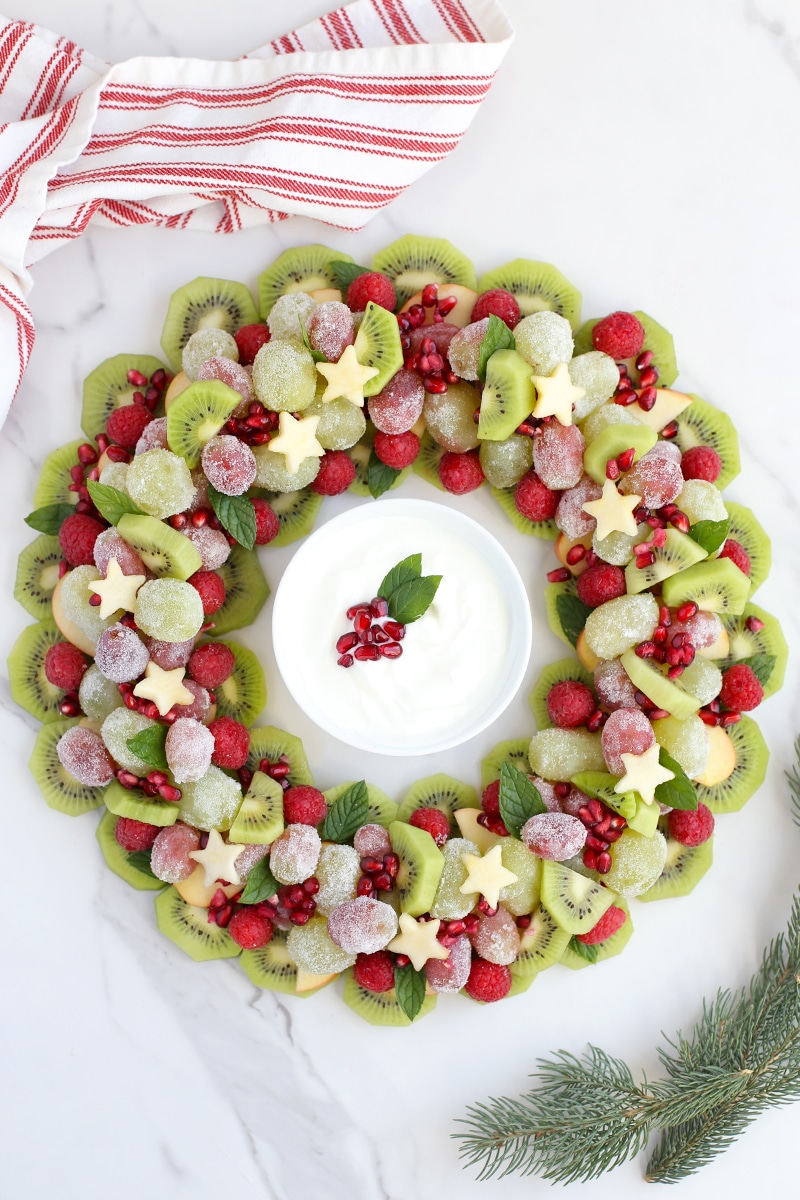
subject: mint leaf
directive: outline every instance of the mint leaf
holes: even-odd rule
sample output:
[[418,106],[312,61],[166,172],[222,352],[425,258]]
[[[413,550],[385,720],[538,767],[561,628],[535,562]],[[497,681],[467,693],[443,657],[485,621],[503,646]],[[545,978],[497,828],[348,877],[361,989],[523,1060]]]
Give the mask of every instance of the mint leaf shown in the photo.
[[298,317],[298,320],[301,330],[302,339],[305,347],[315,362],[328,362],[327,358],[323,353],[312,348],[306,327],[302,319]]
[[254,905],[267,900],[277,893],[279,885],[272,873],[269,863],[269,857],[267,856],[258,861],[249,871],[245,887],[238,899],[238,903]]
[[506,761],[501,765],[499,799],[500,815],[506,827],[513,836],[519,838],[522,827],[530,817],[546,812],[546,807],[537,788],[524,772]]
[[357,829],[369,821],[367,788],[363,780],[351,785],[335,802],[328,811],[319,831],[322,840],[343,843],[349,841]]
[[388,466],[379,459],[374,449],[371,449],[368,465],[368,476],[367,480],[369,491],[373,498],[377,498],[390,489],[401,473],[399,469]]
[[365,273],[369,273],[371,269],[354,263],[340,260],[334,260],[328,264],[335,277],[337,285],[342,294],[343,301],[346,296],[347,290],[354,279]]
[[598,958],[598,944],[587,945],[576,936],[572,936],[568,944],[569,948],[582,958],[588,963],[595,964]]
[[579,773],[572,777],[571,782],[578,789],[590,797],[600,800],[604,804],[627,819],[635,814],[637,806],[635,793],[631,791],[620,793],[614,792],[614,786],[617,781],[615,777],[605,772],[588,771]]
[[142,730],[133,737],[127,740],[127,748],[155,770],[165,771],[169,769],[165,751],[165,742],[169,727],[163,724],[155,723]]
[[681,766],[661,747],[659,754],[659,763],[664,767],[674,772],[675,778],[660,784],[655,788],[655,800],[672,808],[687,811],[696,811],[698,807],[698,799],[694,786]]
[[417,971],[410,963],[405,966],[396,966],[394,971],[396,996],[400,1008],[412,1023],[422,1007],[425,998],[426,984],[425,970]]
[[109,485],[89,480],[87,485],[90,496],[95,506],[104,518],[112,524],[116,525],[124,514],[142,515],[143,511],[123,492]]
[[421,554],[413,554],[401,561],[387,573],[378,590],[377,595],[387,600],[401,585],[421,577]]
[[744,665],[749,666],[758,680],[762,687],[766,687],[774,669],[776,661],[776,655],[763,654],[758,654],[742,659],[731,665]]
[[144,875],[153,879],[157,878],[151,868],[151,850],[139,851],[127,853],[127,860],[129,864]]
[[704,549],[710,555],[717,551],[723,544],[726,539],[729,525],[728,519],[717,521],[703,520],[691,525],[688,532],[690,537]]
[[257,529],[255,511],[250,500],[243,496],[226,496],[209,483],[208,492],[215,514],[225,530],[235,538],[238,543],[248,550],[253,550]]
[[50,535],[58,535],[63,522],[76,511],[74,506],[68,503],[57,503],[44,506],[35,510],[25,517],[25,523],[35,530]]
[[443,576],[425,576],[410,580],[394,590],[388,598],[389,614],[392,620],[405,625],[412,623],[420,618],[425,613],[432,603]]
[[502,319],[493,314],[489,318],[489,323],[485,334],[480,346],[478,372],[480,381],[485,381],[486,371],[489,359],[494,352],[501,349],[515,349],[516,345],[513,333]]
[[585,604],[575,595],[568,593],[563,593],[556,597],[556,611],[564,633],[571,645],[575,647],[579,636],[585,626],[588,616],[592,611],[591,607]]

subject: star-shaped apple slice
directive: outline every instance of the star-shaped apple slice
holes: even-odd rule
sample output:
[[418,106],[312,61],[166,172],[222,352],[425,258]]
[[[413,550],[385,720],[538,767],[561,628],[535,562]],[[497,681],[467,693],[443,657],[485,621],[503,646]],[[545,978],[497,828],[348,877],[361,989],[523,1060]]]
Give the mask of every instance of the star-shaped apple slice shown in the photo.
[[185,674],[185,667],[180,667],[170,670],[164,670],[151,660],[147,665],[144,678],[137,683],[133,690],[135,696],[153,701],[162,717],[175,705],[191,705],[194,701],[195,695],[181,683]]
[[92,586],[92,591],[101,597],[99,612],[101,619],[106,619],[119,610],[134,612],[136,594],[146,580],[145,575],[127,575],[123,573],[117,559],[113,556],[108,563],[105,579],[99,580]]
[[378,368],[367,366],[358,361],[353,344],[346,347],[339,360],[334,363],[316,363],[318,372],[326,378],[328,386],[320,399],[326,404],[341,397],[362,408],[364,404],[363,386],[379,373]]
[[585,395],[585,390],[573,384],[566,363],[560,363],[549,376],[539,376],[534,374],[531,378],[538,396],[532,415],[535,419],[541,419],[554,415],[561,425],[568,426],[573,424],[573,405]]
[[638,527],[633,514],[641,503],[642,497],[634,494],[622,495],[613,481],[606,479],[604,483],[601,497],[583,504],[582,509],[597,520],[597,537],[602,540],[614,532],[621,532],[632,536],[636,535]]
[[437,934],[441,923],[439,919],[419,922],[408,913],[401,913],[399,917],[400,933],[389,943],[387,948],[397,954],[404,954],[409,958],[415,970],[420,971],[429,959],[446,960],[451,952],[438,941]]
[[620,757],[625,767],[626,773],[614,784],[614,792],[621,793],[635,790],[648,805],[655,802],[655,789],[662,783],[675,778],[675,773],[659,763],[660,746],[655,743],[642,754],[621,753]]
[[205,873],[205,886],[210,887],[218,880],[222,880],[226,883],[238,885],[242,882],[235,866],[235,860],[245,847],[239,844],[224,842],[218,830],[211,828],[205,849],[189,852],[189,857],[202,865]]
[[322,457],[325,452],[315,435],[320,418],[316,416],[296,418],[287,412],[281,412],[279,418],[279,435],[272,438],[268,444],[268,450],[284,455],[286,470],[291,475],[295,475],[304,459],[311,456]]
[[498,844],[481,857],[469,853],[461,854],[461,859],[467,869],[467,878],[458,890],[464,894],[481,893],[490,907],[497,908],[500,890],[505,887],[518,881],[518,877],[502,865],[501,848]]

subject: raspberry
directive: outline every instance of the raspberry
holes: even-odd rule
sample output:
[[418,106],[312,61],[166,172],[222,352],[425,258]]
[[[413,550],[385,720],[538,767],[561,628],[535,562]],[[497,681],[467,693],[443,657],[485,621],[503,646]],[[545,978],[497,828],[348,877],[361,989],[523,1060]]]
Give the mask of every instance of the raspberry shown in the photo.
[[708,840],[713,835],[715,824],[715,819],[711,811],[703,803],[699,803],[696,811],[673,810],[668,817],[668,824],[670,836],[675,840],[686,846],[694,847]]
[[751,572],[751,564],[749,556],[742,545],[737,541],[733,539],[727,539],[718,555],[719,558],[729,558],[743,573],[749,577]]
[[761,702],[763,698],[763,687],[751,668],[743,662],[729,667],[722,675],[722,686],[718,697],[722,705],[729,710],[737,712],[747,712],[756,708]]
[[587,569],[577,577],[577,589],[580,600],[591,608],[595,608],[612,599],[625,595],[626,591],[626,577],[622,568],[600,561]]
[[378,272],[366,272],[353,280],[347,290],[346,302],[352,311],[356,312],[365,310],[369,300],[391,312],[395,309],[397,302],[395,290],[388,277]]
[[378,431],[375,436],[374,449],[377,456],[385,465],[395,469],[401,470],[413,463],[418,455],[420,447],[420,438],[411,431],[393,435]]
[[228,930],[234,941],[245,950],[254,950],[262,948],[269,943],[273,935],[273,925],[269,918],[257,907],[247,906],[241,908],[234,914],[229,923]]
[[241,365],[251,365],[261,347],[271,339],[268,325],[258,323],[241,327],[234,335],[239,352],[239,361]]
[[555,726],[562,729],[571,729],[584,725],[597,708],[592,690],[585,684],[576,680],[562,680],[553,685],[548,694],[546,702],[548,715]]
[[115,826],[115,837],[119,845],[128,852],[138,852],[150,849],[160,831],[160,827],[129,818],[119,817]]
[[94,565],[94,543],[104,527],[98,520],[85,514],[76,514],[69,515],[61,526],[58,537],[60,546],[65,559],[73,566]]
[[495,816],[499,816],[499,797],[500,783],[499,779],[489,784],[484,790],[482,794],[482,806],[485,813]]
[[207,725],[216,740],[211,762],[222,768],[229,768],[237,770],[245,764],[249,749],[250,735],[246,727],[231,717],[222,715]]
[[370,954],[361,953],[357,955],[353,970],[355,979],[359,985],[370,992],[379,993],[391,990],[394,986],[394,968],[392,956],[386,949]]
[[514,496],[515,506],[522,515],[532,522],[543,522],[551,519],[555,514],[561,494],[561,491],[552,491],[545,486],[534,471],[530,471],[522,477],[516,486]]
[[627,916],[624,910],[616,906],[612,905],[604,914],[593,928],[586,933],[576,935],[578,940],[587,945],[594,945],[604,942],[619,930],[625,923]]
[[283,811],[286,824],[303,824],[313,826],[318,825],[326,816],[328,809],[324,796],[318,789],[312,786],[302,785],[288,788],[283,795]]
[[477,450],[465,453],[445,452],[439,462],[438,467],[438,476],[443,487],[449,492],[456,495],[462,495],[477,489],[484,481],[485,477],[480,464]]
[[201,599],[204,613],[207,617],[217,612],[225,602],[226,593],[223,579],[214,571],[198,571],[188,579],[188,583],[196,589]]
[[128,450],[134,450],[145,428],[154,417],[146,405],[142,404],[131,403],[116,408],[109,414],[106,425],[106,433],[110,441]]
[[189,676],[203,687],[213,691],[229,678],[235,668],[235,655],[228,645],[224,643],[209,642],[195,649],[190,656],[187,667]]
[[419,807],[408,817],[408,823],[429,833],[438,847],[442,847],[448,839],[450,834],[450,823],[445,813],[437,808]]
[[251,502],[256,516],[256,530],[255,545],[265,545],[269,543],[276,537],[280,530],[280,520],[272,507],[266,500],[259,498],[252,498]]
[[69,642],[64,641],[57,643],[49,648],[46,655],[44,667],[46,679],[54,686],[68,692],[76,691],[88,666],[88,662],[82,652]]
[[466,993],[476,1001],[487,1002],[497,1001],[507,996],[511,988],[512,976],[508,966],[492,963],[480,958],[474,958],[468,980],[465,986]]
[[696,446],[685,451],[681,460],[681,469],[685,479],[697,479],[711,482],[715,482],[719,476],[722,466],[722,461],[719,455],[713,448],[705,446]]
[[474,305],[470,319],[473,323],[491,315],[499,317],[512,331],[521,318],[521,312],[516,298],[509,292],[501,288],[496,288],[485,292],[480,295]]
[[318,474],[310,485],[311,490],[320,495],[331,496],[340,494],[348,488],[355,478],[356,470],[354,462],[344,450],[328,450],[321,459]]
[[644,343],[645,332],[641,323],[632,313],[617,311],[597,322],[592,331],[593,347],[615,359],[624,359],[640,354]]

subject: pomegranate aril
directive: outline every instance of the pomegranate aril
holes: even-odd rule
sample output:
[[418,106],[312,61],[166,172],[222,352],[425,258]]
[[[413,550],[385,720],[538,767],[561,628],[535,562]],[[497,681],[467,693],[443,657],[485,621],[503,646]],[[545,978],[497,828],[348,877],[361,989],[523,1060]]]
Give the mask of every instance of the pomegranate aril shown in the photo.
[[685,622],[689,620],[697,614],[698,610],[698,605],[694,602],[688,601],[677,608],[676,615],[678,621]]
[[98,455],[94,448],[89,443],[85,443],[78,447],[77,453],[79,462],[85,466],[97,463],[98,459]]
[[638,371],[642,371],[648,368],[651,364],[653,360],[653,352],[650,350],[643,350],[635,361],[635,366]]
[[598,857],[594,850],[588,849],[584,851],[583,858],[583,862],[586,867],[591,870],[597,869]]
[[372,621],[368,608],[366,611],[361,610],[357,612],[353,620],[353,624],[356,634],[361,634],[370,628]]
[[381,872],[373,877],[373,885],[379,890],[387,891],[392,889],[392,877],[386,872]]
[[393,853],[391,853],[384,856],[383,863],[384,869],[389,873],[392,878],[396,876],[399,869],[399,857]]
[[599,873],[604,874],[610,871],[612,864],[612,859],[608,851],[604,851],[597,856],[596,869]]
[[674,420],[670,422],[662,429],[661,434],[662,439],[669,440],[675,437],[678,431],[678,422]]
[[337,665],[344,668],[348,668],[352,666],[354,662],[354,659],[352,655],[348,653],[341,656],[337,659]]
[[730,726],[741,721],[741,713],[737,712],[727,712],[719,718],[719,724],[724,727]]
[[617,462],[621,471],[626,471],[631,467],[635,456],[635,447],[630,447],[617,456]]
[[372,626],[357,635],[360,644],[372,644],[374,641],[374,636]]
[[643,389],[638,398],[638,403],[641,409],[645,411],[651,411],[655,405],[657,398],[657,389],[651,386]]
[[390,637],[396,641],[399,641],[403,639],[405,634],[405,625],[399,623],[394,621],[385,621],[383,627],[385,631]]
[[355,659],[359,661],[376,661],[380,656],[380,652],[386,649],[386,647],[379,648],[373,645],[360,645],[354,652]]
[[619,465],[615,459],[609,459],[606,464],[605,472],[606,478],[612,481],[616,481],[620,476],[620,469]]
[[579,543],[572,547],[571,547],[566,556],[567,565],[571,566],[575,565],[584,559],[586,554],[586,547]]
[[344,655],[348,651],[358,644],[358,635],[352,631],[339,637],[336,643],[336,650],[340,655]]
[[357,885],[357,896],[373,896],[376,890],[373,885],[372,879],[366,876],[362,876]]
[[394,642],[390,642],[373,648],[377,652],[376,657],[379,656],[386,658],[393,659],[399,658],[403,652],[403,647],[398,643]]
[[372,627],[373,641],[377,645],[389,643],[392,640],[387,632],[381,627],[376,625]]
[[571,579],[572,575],[567,567],[563,567],[552,570],[548,572],[546,577],[549,583],[557,583],[566,582]]
[[372,616],[377,619],[388,615],[388,601],[382,597],[375,597],[370,603],[369,607]]
[[347,619],[352,621],[359,613],[368,611],[369,605],[365,603],[352,606],[347,610],[346,615]]
[[765,623],[760,619],[754,616],[749,616],[745,622],[745,626],[750,632],[755,633],[763,629]]
[[603,839],[597,837],[593,834],[587,835],[585,844],[587,848],[600,852],[606,851],[608,843]]
[[641,388],[648,389],[652,387],[658,381],[658,370],[650,366],[640,373],[639,383]]

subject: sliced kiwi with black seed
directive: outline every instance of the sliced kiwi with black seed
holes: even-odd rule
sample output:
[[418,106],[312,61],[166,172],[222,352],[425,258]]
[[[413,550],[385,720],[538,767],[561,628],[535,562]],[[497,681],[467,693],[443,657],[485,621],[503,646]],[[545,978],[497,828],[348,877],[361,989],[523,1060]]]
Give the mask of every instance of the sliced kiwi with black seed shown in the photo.
[[247,950],[242,953],[239,961],[252,983],[261,988],[292,994],[296,992],[297,967],[290,958],[286,946],[288,935],[285,931],[276,928],[270,941],[266,946],[258,950]]
[[552,311],[566,318],[575,329],[580,322],[581,294],[553,264],[519,258],[492,270],[481,278],[478,287],[479,292],[501,287],[516,296],[523,317],[541,311]]
[[209,923],[208,910],[187,904],[173,885],[158,894],[155,900],[156,919],[159,930],[196,962],[238,957],[242,950],[233,939],[227,929],[216,924]]
[[208,630],[210,635],[216,637],[249,625],[255,620],[269,595],[270,589],[255,551],[250,551],[237,544],[232,549],[227,561],[215,570],[222,579],[225,587],[226,597],[224,604],[212,617],[213,626]]
[[266,319],[276,301],[284,294],[301,291],[307,293],[323,289],[338,288],[339,284],[330,264],[336,261],[349,263],[353,261],[350,255],[319,244],[311,244],[285,250],[258,278],[257,287],[259,306],[262,319]]
[[736,764],[731,775],[721,782],[709,787],[694,781],[698,802],[705,804],[716,815],[740,810],[764,781],[769,756],[769,752],[759,727],[752,718],[743,714],[739,722],[727,727],[725,731],[733,744],[736,754]]
[[[394,989],[379,993],[372,992],[359,985],[351,969],[345,973],[343,998],[346,1004],[361,1017],[372,1025],[398,1027],[409,1026],[411,1022],[398,1003]],[[415,1022],[427,1015],[436,1007],[437,995],[426,995],[418,1014],[415,1018]]]
[[364,383],[362,392],[366,398],[379,393],[403,365],[403,354],[397,320],[391,312],[369,300],[358,329],[354,344],[354,349],[358,363],[375,369],[378,373]]
[[236,642],[226,642],[235,659],[233,671],[229,677],[215,689],[217,716],[229,716],[247,726],[252,724],[266,705],[267,699],[266,682],[263,669],[257,656],[252,651]]
[[629,449],[634,449],[634,461],[637,461],[652,449],[658,439],[657,432],[644,425],[612,424],[607,426],[588,443],[584,455],[584,466],[587,474],[602,487],[606,479],[606,465],[609,459],[615,458]]
[[126,513],[119,520],[117,528],[120,535],[139,555],[148,569],[158,576],[168,576],[184,581],[202,568],[202,560],[199,552],[190,539],[161,520],[145,514],[134,514]]
[[57,721],[60,716],[60,706],[64,699],[64,691],[49,682],[45,673],[45,661],[48,649],[64,640],[60,631],[53,620],[45,620],[23,628],[8,657],[9,682],[12,698],[24,709],[43,723]]
[[561,960],[570,939],[570,933],[561,927],[544,905],[540,904],[531,915],[531,920],[526,930],[522,932],[518,957],[510,966],[512,977],[522,979],[529,979]]
[[314,778],[302,742],[298,737],[273,726],[254,728],[250,730],[250,742],[246,767],[253,772],[257,771],[262,760],[266,760],[273,764],[279,761],[284,754],[288,759],[290,768],[288,779],[290,786],[307,785],[314,785]]
[[[353,446],[346,451],[356,466],[356,476],[347,490],[356,495],[367,497],[371,495],[369,488],[369,464],[376,431],[373,426],[368,424],[366,434]],[[400,486],[413,468],[407,467],[400,471],[391,484],[389,490],[393,490]],[[443,452],[439,447],[439,457]],[[417,469],[415,461],[413,469]]]
[[495,441],[506,441],[532,412],[536,399],[530,365],[513,349],[502,349],[496,351],[488,360],[485,383],[481,396],[478,434],[481,439]]
[[441,852],[428,832],[396,819],[388,828],[393,851],[401,861],[396,878],[396,886],[401,909],[415,917],[429,911],[434,900],[444,864],[444,860]]
[[672,528],[667,528],[664,545],[652,545],[651,555],[655,561],[645,567],[638,567],[634,558],[625,568],[627,594],[637,594],[651,587],[669,577],[701,561],[707,557],[706,551],[692,538]]
[[525,517],[517,508],[515,502],[515,488],[500,489],[492,487],[490,490],[492,495],[518,531],[526,535],[538,537],[547,540],[555,541],[560,532],[553,520],[534,522]]
[[372,269],[388,276],[393,281],[399,307],[430,283],[447,284],[456,284],[472,289],[476,289],[476,275],[472,262],[447,239],[407,234],[395,241],[375,255],[372,261]]
[[771,540],[750,508],[726,499],[725,506],[728,512],[729,522],[727,537],[739,543],[747,554],[750,561],[750,595],[752,595],[768,576],[772,561]]
[[174,371],[180,371],[182,367],[182,350],[192,334],[201,329],[221,329],[233,335],[240,327],[259,322],[258,314],[250,292],[243,283],[207,277],[199,277],[176,290],[170,299],[160,342]]
[[584,957],[577,949],[573,948],[573,939],[570,940],[560,961],[564,966],[577,970],[619,955],[626,946],[634,932],[634,928],[627,903],[620,896],[614,899],[614,906],[626,912],[626,920],[615,933],[601,942],[593,944],[591,957]]
[[[567,645],[574,649],[577,637],[571,638],[565,629],[562,617],[568,607],[574,607],[576,612],[580,612],[578,606],[582,604],[577,594],[577,585],[574,577],[563,582],[549,583],[545,585],[544,594],[546,615],[548,624],[552,632]],[[587,615],[590,610],[585,606]],[[585,614],[583,620],[585,625]]]
[[529,705],[539,730],[553,727],[553,723],[550,719],[547,708],[547,698],[551,689],[555,684],[569,680],[582,683],[593,689],[593,676],[576,658],[566,658],[547,665],[540,674],[529,696]]
[[83,385],[81,427],[88,438],[93,439],[100,433],[104,432],[109,415],[115,408],[132,403],[134,393],[146,390],[146,385],[142,386],[129,382],[128,373],[135,371],[149,379],[157,370],[165,370],[163,363],[153,356],[141,354],[126,354],[122,353],[106,359],[87,376]]
[[179,804],[149,797],[142,791],[138,789],[129,790],[115,779],[108,786],[103,795],[103,801],[109,811],[118,817],[122,817],[161,827],[171,826],[176,822],[179,812]]
[[70,470],[78,464],[78,448],[84,444],[84,439],[79,439],[56,449],[45,457],[36,487],[33,500],[34,509],[57,503],[77,503],[78,497],[76,493],[69,491],[69,486],[72,482]]
[[743,611],[749,594],[749,578],[728,558],[700,561],[663,581],[662,590],[663,603],[671,607],[676,607],[687,601],[693,601],[701,610],[722,614],[740,615]]
[[307,487],[294,492],[276,493],[256,489],[248,494],[263,497],[271,505],[280,522],[279,534],[268,544],[274,548],[288,545],[307,535],[313,528],[323,503],[324,497]]
[[543,860],[541,890],[542,902],[557,923],[570,934],[586,933],[593,928],[614,901],[613,892],[558,862]]
[[52,720],[41,727],[38,733],[28,765],[45,801],[49,807],[71,816],[77,816],[103,805],[104,787],[92,787],[80,783],[62,766],[57,753],[57,744],[64,733],[78,723],[77,719]]
[[283,790],[279,783],[261,771],[256,771],[253,775],[251,782],[229,831],[229,841],[248,844],[271,845],[284,830],[283,800]]
[[479,803],[477,793],[474,788],[444,773],[438,773],[415,782],[400,803],[397,818],[400,822],[407,822],[412,813],[418,808],[434,808],[444,813],[450,822],[451,835],[458,836],[458,830],[453,814],[458,809],[479,807]]
[[530,743],[530,737],[520,739],[511,739],[499,742],[481,762],[481,790],[485,790],[490,784],[500,778],[502,764],[507,763],[520,769],[525,773],[529,772],[528,750]]
[[30,615],[39,621],[48,618],[52,611],[51,607],[52,595],[59,578],[59,568],[62,556],[58,537],[42,534],[29,545],[23,549],[19,556],[14,591],[14,596]]
[[[640,310],[634,310],[633,314],[640,322],[644,328],[645,334],[642,352],[649,351],[653,354],[652,364],[659,371],[658,387],[669,388],[678,376],[678,370],[673,339],[671,334],[648,314]],[[576,332],[574,338],[574,357],[595,349],[592,339],[592,331],[601,318],[593,318],[584,322]],[[633,382],[638,382],[638,373],[635,367],[635,359],[625,360]]]
[[638,896],[641,901],[649,901],[688,895],[712,865],[713,857],[713,837],[695,847],[686,846],[674,839],[667,837],[667,855],[662,874],[651,887]]
[[733,423],[728,415],[693,393],[688,393],[693,401],[676,417],[678,428],[674,441],[683,453],[689,449],[698,446],[709,446],[717,452],[722,462],[720,474],[715,483],[721,491],[739,474],[741,466],[738,437]]
[[[368,811],[367,823],[378,824],[388,829],[389,825],[398,818],[398,804],[377,786],[367,783]],[[327,789],[323,794],[329,807],[333,805],[352,785],[354,781],[349,781]]]
[[[732,664],[751,659],[759,659],[751,665],[762,667],[758,676],[767,698],[779,690],[783,683],[788,655],[788,646],[780,624],[773,615],[753,604],[747,604],[739,616],[723,615],[722,620],[729,638],[729,653],[725,659],[716,661],[722,671]],[[749,629],[747,622],[752,618],[764,624],[762,629]],[[766,669],[771,659],[775,659],[768,674]]]
[[167,438],[170,449],[185,459],[190,469],[198,466],[204,445],[217,435],[234,410],[241,404],[241,394],[218,380],[197,380],[182,391],[170,405],[167,415]]
[[437,488],[441,491],[445,490],[440,480],[438,472],[438,467],[445,450],[433,438],[426,429],[420,440],[420,449],[411,469],[420,477]]
[[150,890],[154,891],[163,889],[166,885],[163,881],[155,877],[149,867],[150,851],[128,852],[116,840],[115,830],[118,817],[106,809],[96,829],[97,840],[107,865],[111,870],[126,882],[138,890]]

